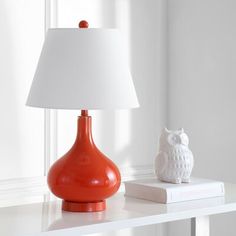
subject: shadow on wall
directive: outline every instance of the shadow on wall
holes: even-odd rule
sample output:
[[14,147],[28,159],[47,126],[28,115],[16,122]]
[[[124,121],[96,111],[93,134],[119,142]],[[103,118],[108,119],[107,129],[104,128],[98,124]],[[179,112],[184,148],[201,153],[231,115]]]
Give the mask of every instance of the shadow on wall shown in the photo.
[[[162,99],[160,96],[161,92],[162,78],[160,78],[160,61],[159,18],[157,13],[159,10],[159,1],[153,0],[149,1],[141,0],[131,0],[127,1],[111,1],[106,5],[107,1],[103,1],[105,6],[103,14],[104,18],[104,27],[119,27],[125,37],[128,47],[131,71],[136,89],[137,94],[140,104],[140,108],[130,110],[112,111],[102,111],[100,124],[101,128],[100,145],[102,150],[106,153],[121,167],[129,165],[152,165],[157,152],[158,140],[158,136],[162,126],[164,126],[166,112],[162,110]],[[108,18],[112,18],[111,22]]]

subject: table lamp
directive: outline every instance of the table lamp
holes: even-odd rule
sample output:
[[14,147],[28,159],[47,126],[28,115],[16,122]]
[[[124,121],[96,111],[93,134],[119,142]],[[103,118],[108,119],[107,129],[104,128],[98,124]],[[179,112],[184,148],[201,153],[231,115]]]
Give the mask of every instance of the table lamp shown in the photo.
[[92,120],[88,113],[88,109],[121,109],[134,108],[139,106],[134,86],[128,66],[128,60],[122,42],[121,35],[117,29],[100,29],[88,28],[88,23],[85,21],[81,21],[78,28],[57,28],[48,30],[31,87],[27,101],[28,106],[52,109],[76,109],[81,110],[81,116],[78,117],[78,129],[76,139],[71,149],[51,166],[47,177],[48,185],[53,194],[62,199],[62,209],[66,211],[85,212],[104,211],[106,207],[105,199],[113,195],[119,188],[121,180],[120,173],[116,165],[101,152],[96,146],[92,138],[91,125]]

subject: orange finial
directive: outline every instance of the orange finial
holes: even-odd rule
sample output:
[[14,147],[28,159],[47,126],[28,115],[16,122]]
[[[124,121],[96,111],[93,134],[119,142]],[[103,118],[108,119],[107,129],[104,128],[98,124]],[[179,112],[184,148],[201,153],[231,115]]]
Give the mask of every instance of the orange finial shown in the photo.
[[84,20],[82,20],[83,21],[80,21],[78,26],[80,27],[78,28],[88,28],[89,26],[88,22]]
[[88,116],[88,110],[81,110],[81,116]]

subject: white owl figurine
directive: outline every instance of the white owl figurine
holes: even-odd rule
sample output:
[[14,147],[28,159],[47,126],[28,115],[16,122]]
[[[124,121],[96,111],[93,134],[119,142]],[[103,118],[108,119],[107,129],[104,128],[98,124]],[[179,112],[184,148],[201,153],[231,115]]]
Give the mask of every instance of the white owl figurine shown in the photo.
[[189,183],[192,170],[194,162],[193,155],[191,151],[188,147],[189,141],[187,134],[181,129],[174,131],[169,130],[166,128],[164,128],[160,137],[159,144],[159,152],[155,160],[155,171],[157,176],[161,181],[173,183],[177,184],[182,183]]

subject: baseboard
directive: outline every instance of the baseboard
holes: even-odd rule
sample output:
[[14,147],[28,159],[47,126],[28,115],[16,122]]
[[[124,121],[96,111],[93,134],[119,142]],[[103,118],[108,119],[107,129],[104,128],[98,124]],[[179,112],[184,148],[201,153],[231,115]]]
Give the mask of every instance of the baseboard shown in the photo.
[[[46,177],[42,176],[43,177],[33,177],[13,179],[4,180],[0,180],[0,205],[11,205],[21,203],[27,203],[41,200],[43,196],[44,197],[48,197],[48,189],[46,181]],[[144,165],[142,166],[126,166],[120,167],[120,170],[122,178],[122,182],[129,180],[147,178],[154,176],[153,167],[150,165]],[[120,191],[124,191],[124,187],[122,183]]]
[[44,177],[30,177],[26,178],[20,178],[14,179],[0,180],[0,199],[3,199],[11,195],[16,197],[21,195],[25,195],[41,193],[45,191],[47,191],[46,180],[46,178]]
[[139,166],[124,166],[119,168],[121,173],[122,179],[122,181],[132,180],[133,179],[137,179],[153,177],[154,175],[154,170],[152,165],[141,165]]

